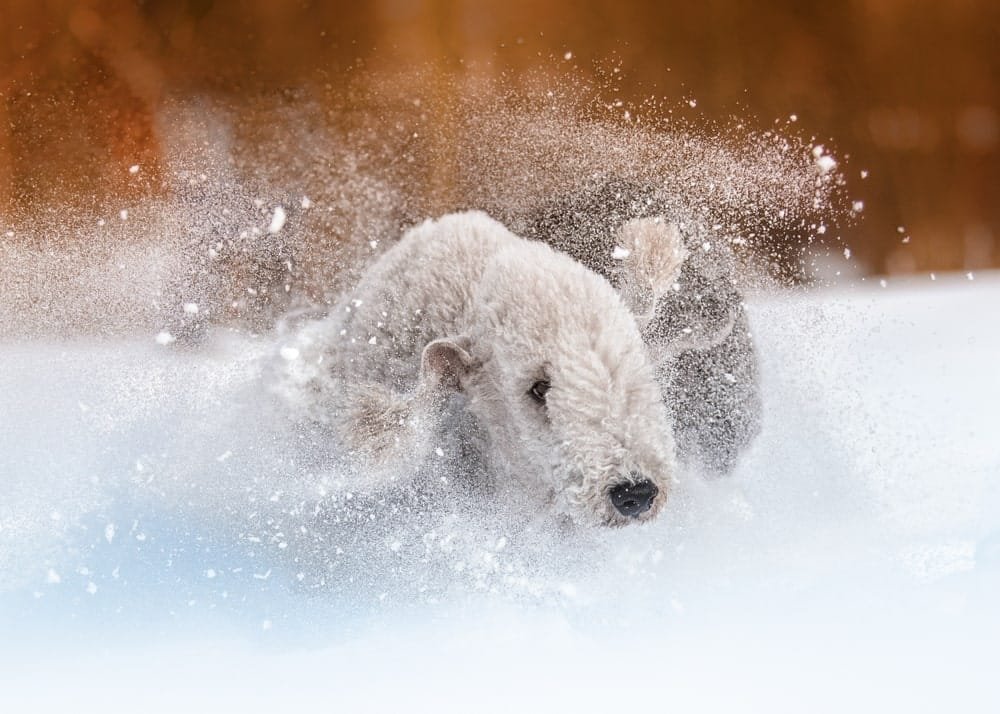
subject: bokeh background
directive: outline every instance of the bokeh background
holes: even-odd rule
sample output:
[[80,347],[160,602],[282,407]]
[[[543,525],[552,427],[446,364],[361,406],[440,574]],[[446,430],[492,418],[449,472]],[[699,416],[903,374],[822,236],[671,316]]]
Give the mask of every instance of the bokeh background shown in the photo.
[[[181,93],[238,97],[288,88],[347,88],[352,69],[389,73],[421,66],[425,82],[472,73],[512,76],[566,69],[592,76],[609,98],[638,105],[653,96],[659,111],[685,111],[721,125],[736,121],[764,129],[777,124],[833,149],[845,170],[851,195],[865,203],[863,220],[844,227],[843,235],[864,271],[886,273],[981,269],[1000,266],[1000,182],[998,97],[1000,6],[995,0],[846,0],[842,2],[802,2],[798,0],[673,2],[478,0],[379,0],[363,3],[269,0],[0,0],[0,212],[53,211],[161,190],[155,178],[162,151],[154,117],[165,98]],[[127,181],[129,165],[149,167],[146,182]]]

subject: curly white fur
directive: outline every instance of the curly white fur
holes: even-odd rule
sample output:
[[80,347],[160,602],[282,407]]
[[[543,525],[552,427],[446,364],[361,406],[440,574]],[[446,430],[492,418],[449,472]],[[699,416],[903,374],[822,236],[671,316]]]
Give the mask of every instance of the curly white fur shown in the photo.
[[[371,490],[384,486],[384,473],[399,474],[398,464],[416,465],[428,458],[445,405],[453,389],[462,395],[462,410],[486,436],[484,460],[499,488],[514,488],[579,522],[619,525],[656,516],[669,490],[675,473],[672,435],[665,407],[635,318],[614,288],[605,279],[565,255],[539,243],[522,240],[482,212],[454,214],[414,227],[374,264],[330,316],[302,327],[284,350],[286,383],[292,386],[311,419],[328,424]],[[641,479],[653,481],[659,491],[652,508],[638,519],[626,519],[609,503],[608,490],[616,485]],[[637,276],[657,292],[676,268],[673,262],[643,259],[640,231],[633,245],[642,272]],[[545,380],[552,385],[542,405],[529,395],[533,383]]]

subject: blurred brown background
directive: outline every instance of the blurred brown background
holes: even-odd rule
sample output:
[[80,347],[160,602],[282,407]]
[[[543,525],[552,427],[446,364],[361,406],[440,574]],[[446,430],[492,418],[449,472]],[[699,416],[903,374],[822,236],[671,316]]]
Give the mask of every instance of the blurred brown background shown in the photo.
[[[864,220],[842,232],[868,270],[890,273],[1000,267],[1000,175],[998,99],[1000,4],[993,0],[860,0],[833,2],[706,0],[702,2],[395,0],[349,3],[287,0],[0,0],[0,212],[48,211],[156,189],[159,150],[153,116],[169,94],[206,92],[233,96],[277,88],[346,83],[346,68],[359,63],[375,72],[429,65],[442,75],[477,71],[521,73],[569,63],[599,78],[619,66],[623,80],[605,85],[614,98],[637,102],[655,94],[669,108],[696,99],[698,113],[726,123],[733,115],[766,128],[775,123],[833,148],[846,169],[850,195],[865,201]],[[148,183],[127,182],[128,165],[150,166]]]

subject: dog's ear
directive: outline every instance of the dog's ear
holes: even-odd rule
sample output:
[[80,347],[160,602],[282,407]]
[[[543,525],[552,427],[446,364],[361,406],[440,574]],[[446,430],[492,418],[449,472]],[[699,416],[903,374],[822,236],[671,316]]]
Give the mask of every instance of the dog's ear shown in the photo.
[[422,378],[432,385],[455,391],[462,391],[469,375],[474,368],[474,362],[466,347],[470,346],[466,337],[449,337],[434,340],[425,346],[422,353]]
[[650,320],[660,299],[670,291],[677,280],[686,255],[682,237],[676,225],[667,222],[663,216],[631,219],[620,227],[616,235],[616,258],[621,261],[617,270],[619,288],[623,298],[642,327]]

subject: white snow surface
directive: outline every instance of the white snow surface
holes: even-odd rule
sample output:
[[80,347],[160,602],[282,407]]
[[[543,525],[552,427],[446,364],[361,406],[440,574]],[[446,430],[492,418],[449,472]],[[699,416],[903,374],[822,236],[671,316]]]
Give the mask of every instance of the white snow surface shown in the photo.
[[976,280],[868,281],[830,290],[759,295],[750,304],[753,329],[762,354],[765,429],[732,478],[709,481],[688,473],[662,517],[647,527],[567,533],[492,513],[486,504],[413,510],[332,511],[333,521],[317,517],[324,504],[357,502],[323,474],[322,442],[292,429],[273,410],[260,360],[281,344],[221,334],[209,346],[186,351],[139,334],[134,341],[16,342],[0,348],[0,711],[561,711],[907,711],[998,712],[997,666],[1000,631],[1000,334],[997,329],[1000,275],[978,274]]

